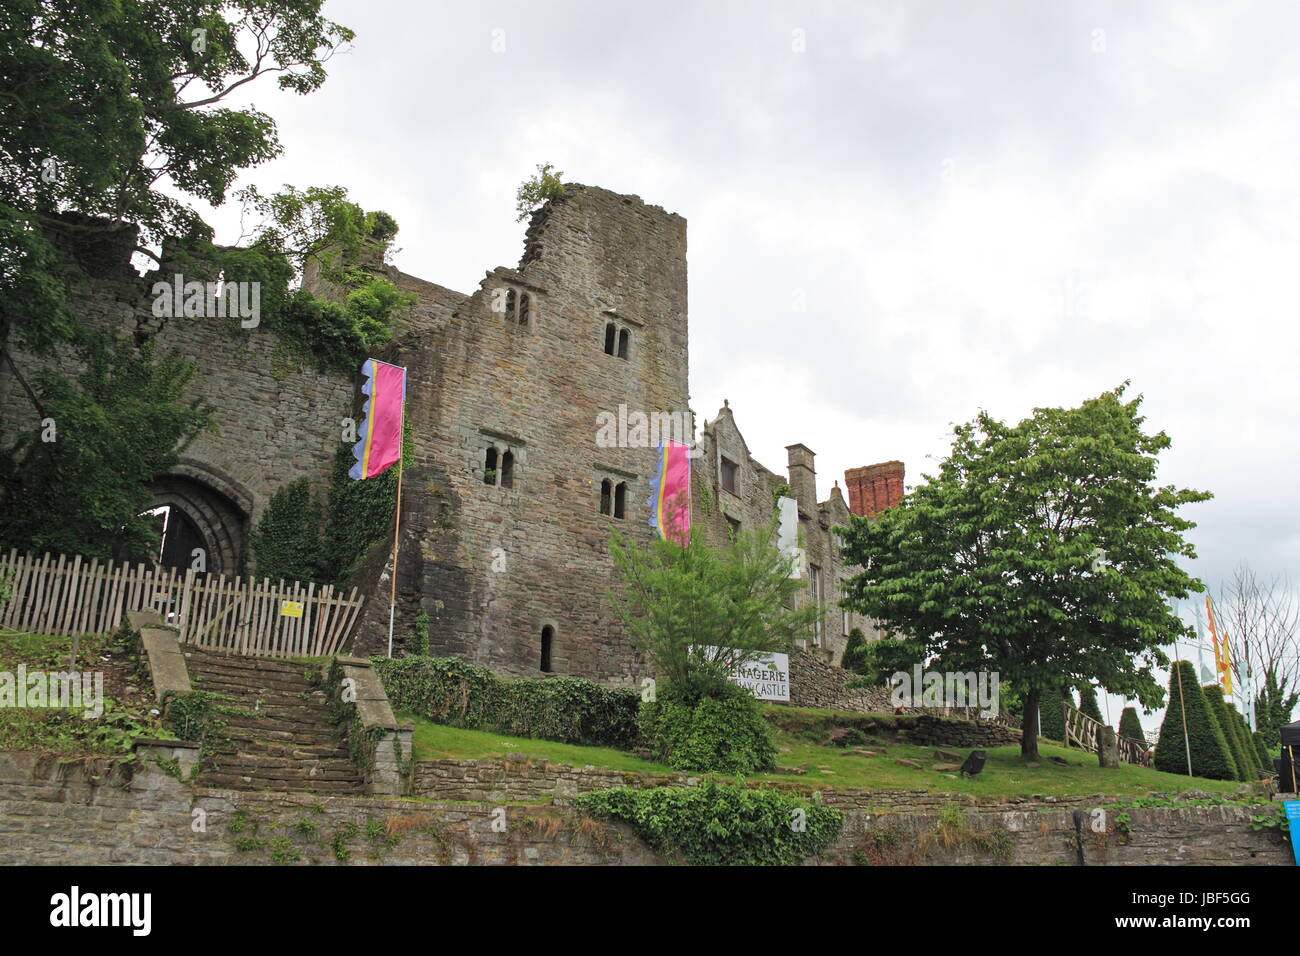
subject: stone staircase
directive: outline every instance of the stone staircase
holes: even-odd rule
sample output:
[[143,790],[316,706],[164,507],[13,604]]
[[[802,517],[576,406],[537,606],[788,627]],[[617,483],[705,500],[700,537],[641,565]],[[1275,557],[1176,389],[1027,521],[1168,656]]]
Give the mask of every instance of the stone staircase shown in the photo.
[[306,664],[209,652],[192,647],[183,648],[194,690],[222,695],[224,704],[242,713],[222,713],[218,716],[224,725],[210,754],[204,758],[198,781],[206,786],[245,790],[363,794],[363,780],[328,715],[328,696],[305,675]]

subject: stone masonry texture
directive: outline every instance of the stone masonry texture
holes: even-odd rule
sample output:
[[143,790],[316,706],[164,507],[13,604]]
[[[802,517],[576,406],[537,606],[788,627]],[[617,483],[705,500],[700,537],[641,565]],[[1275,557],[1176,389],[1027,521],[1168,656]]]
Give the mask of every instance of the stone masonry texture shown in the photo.
[[[587,820],[565,805],[441,801],[208,789],[185,783],[150,761],[130,771],[92,762],[66,764],[28,752],[0,752],[0,864],[129,865],[385,865],[651,865],[663,862],[626,826]],[[1114,813],[1098,817],[1084,801],[976,808],[965,803],[967,838],[936,840],[940,819],[933,795],[886,791],[866,811],[845,804],[842,834],[823,856],[807,864],[874,864],[1205,865],[1292,865],[1290,848],[1274,833],[1251,829],[1252,806],[1176,807],[1129,810],[1123,824]]]
[[[513,676],[572,675],[636,687],[649,670],[630,644],[607,596],[618,584],[607,545],[610,524],[637,541],[650,541],[648,498],[656,456],[649,435],[626,434],[614,444],[597,440],[601,413],[673,417],[695,433],[688,388],[686,220],[636,197],[575,184],[533,214],[519,265],[487,270],[477,289],[466,295],[375,262],[370,264],[415,298],[390,346],[375,357],[406,367],[413,457],[404,477],[397,576],[396,653],[402,653],[420,611],[429,615],[430,653],[456,656]],[[137,276],[122,245],[83,253],[95,278],[74,306],[85,323],[177,351],[198,364],[189,395],[211,407],[217,424],[186,449],[179,465],[153,482],[155,505],[172,504],[192,519],[207,544],[210,571],[255,574],[247,538],[276,490],[303,476],[323,492],[348,419],[360,416],[359,374],[321,372],[294,362],[265,325],[244,330],[235,319],[154,317],[152,288],[179,270],[166,261],[150,275]],[[785,476],[753,460],[727,406],[703,428],[700,458],[693,463],[694,514],[707,540],[721,544],[731,527],[756,527],[772,519],[775,489],[787,483],[797,498],[806,582],[815,569],[821,583],[822,628],[806,650],[830,665],[838,661],[851,626],[878,637],[870,622],[837,606],[852,570],[841,558],[834,528],[849,523],[855,482],[847,504],[837,484],[826,501],[816,501],[815,454],[801,444],[790,445]],[[364,656],[387,648],[390,541],[380,540],[363,563],[355,581],[367,599],[350,650]],[[36,412],[7,364],[0,368],[0,419],[7,434],[38,427]],[[624,517],[601,514],[601,482],[623,487]],[[11,349],[24,378],[51,363]],[[542,629],[550,635],[549,671],[543,671]],[[67,375],[77,371],[67,354],[52,363]],[[724,460],[736,466],[735,482],[720,480]],[[308,285],[327,295],[330,290],[308,275]],[[607,329],[616,348],[606,352]]]

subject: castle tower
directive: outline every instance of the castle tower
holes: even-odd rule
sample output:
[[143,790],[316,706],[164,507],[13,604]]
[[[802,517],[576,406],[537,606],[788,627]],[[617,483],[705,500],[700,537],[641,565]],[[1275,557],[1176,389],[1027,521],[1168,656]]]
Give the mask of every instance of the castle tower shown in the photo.
[[[496,268],[447,315],[400,343],[412,377],[407,396],[418,465],[407,474],[398,583],[402,618],[428,613],[431,649],[524,677],[559,673],[632,683],[647,673],[625,637],[606,596],[616,577],[607,546],[611,526],[640,541],[650,540],[647,500],[656,458],[649,421],[675,415],[688,424],[686,221],[638,199],[583,185],[566,185],[564,194],[533,214],[519,268]],[[599,429],[604,414],[626,422],[613,441]],[[380,627],[367,623],[367,645],[374,648]]]

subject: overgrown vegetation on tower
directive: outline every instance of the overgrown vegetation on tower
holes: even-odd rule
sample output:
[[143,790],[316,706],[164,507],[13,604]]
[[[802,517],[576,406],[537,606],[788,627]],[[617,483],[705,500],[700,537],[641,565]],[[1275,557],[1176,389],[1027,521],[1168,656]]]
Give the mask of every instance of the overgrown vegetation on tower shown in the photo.
[[[271,74],[281,89],[307,94],[325,82],[325,63],[354,37],[352,31],[320,15],[321,0],[297,0],[274,8],[256,0],[198,0],[160,5],[14,0],[0,14],[0,230],[0,357],[35,411],[29,431],[0,437],[0,537],[10,546],[105,557],[114,552],[147,554],[157,545],[157,525],[142,513],[152,500],[144,483],[175,466],[181,451],[211,422],[206,410],[182,402],[194,365],[153,347],[153,327],[139,322],[133,340],[90,325],[69,304],[92,280],[85,263],[137,253],[189,281],[259,283],[262,318],[281,341],[282,366],[307,364],[352,372],[367,354],[388,342],[407,297],[361,264],[390,243],[398,228],[390,215],[362,210],[338,187],[242,193],[247,209],[262,220],[249,247],[219,248],[191,200],[222,205],[240,173],[281,153],[274,119],[256,109],[225,106],[229,93]],[[13,359],[16,346],[44,361],[69,354],[85,371],[71,379],[49,368],[32,376]],[[309,266],[339,292],[337,303],[293,287]]]

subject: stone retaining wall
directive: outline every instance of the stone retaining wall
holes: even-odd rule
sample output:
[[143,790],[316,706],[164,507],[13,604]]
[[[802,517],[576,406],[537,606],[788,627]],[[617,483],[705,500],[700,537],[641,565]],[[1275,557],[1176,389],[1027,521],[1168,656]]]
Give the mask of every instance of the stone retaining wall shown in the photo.
[[[67,765],[27,752],[0,752],[0,864],[135,865],[241,864],[284,865],[363,863],[415,865],[650,865],[663,862],[626,826],[586,820],[566,807],[538,807],[205,789],[182,782],[162,760],[145,759],[132,772],[103,761]],[[967,813],[958,827],[937,812],[872,813],[846,809],[842,834],[817,864],[1228,865],[1292,865],[1291,848],[1276,834],[1251,828],[1258,807],[1180,807],[1098,813],[1087,809],[1088,798],[1078,798],[1081,810],[1049,809]],[[929,798],[897,791],[913,803]]]

